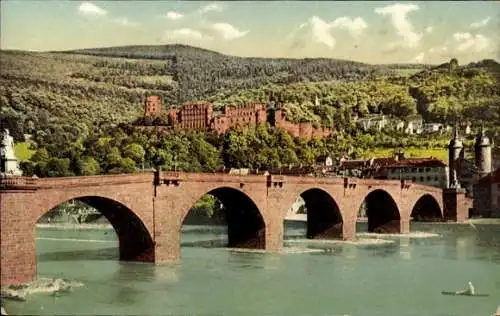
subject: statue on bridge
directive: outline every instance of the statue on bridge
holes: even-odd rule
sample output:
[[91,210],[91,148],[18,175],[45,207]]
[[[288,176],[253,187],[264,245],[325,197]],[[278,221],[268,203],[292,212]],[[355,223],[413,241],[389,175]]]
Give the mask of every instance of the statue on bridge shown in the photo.
[[456,189],[460,189],[461,187],[459,180],[458,182],[458,178],[457,174],[456,169],[453,169],[452,172],[452,179],[450,181],[450,188]]
[[5,129],[2,133],[2,140],[0,148],[0,174],[3,176],[21,176],[22,172],[19,168],[17,159],[14,152],[14,142],[13,138],[10,134],[8,129]]

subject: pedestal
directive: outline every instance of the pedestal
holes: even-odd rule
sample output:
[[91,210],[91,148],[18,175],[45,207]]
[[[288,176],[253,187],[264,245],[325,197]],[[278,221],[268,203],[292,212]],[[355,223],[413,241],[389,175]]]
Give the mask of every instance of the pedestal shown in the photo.
[[458,223],[465,222],[469,217],[469,207],[465,196],[466,190],[462,188],[446,188],[448,189],[443,189],[444,215],[445,220],[449,221],[460,222]]

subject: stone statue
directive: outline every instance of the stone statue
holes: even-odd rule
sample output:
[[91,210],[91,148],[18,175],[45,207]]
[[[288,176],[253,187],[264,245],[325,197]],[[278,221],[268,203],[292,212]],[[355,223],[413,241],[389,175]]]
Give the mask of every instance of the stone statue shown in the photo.
[[455,169],[453,169],[452,173],[452,177],[450,183],[450,188],[459,189],[461,188],[460,184],[458,180],[457,173]]
[[0,151],[0,155],[2,158],[9,159],[15,158],[14,149],[14,142],[13,138],[10,134],[8,129],[5,129],[2,136],[2,143]]
[[2,174],[7,175],[14,175],[18,176],[23,175],[21,171],[18,167],[18,163],[14,151],[14,142],[13,138],[10,134],[8,129],[5,129],[2,134],[2,140],[0,150],[0,170]]

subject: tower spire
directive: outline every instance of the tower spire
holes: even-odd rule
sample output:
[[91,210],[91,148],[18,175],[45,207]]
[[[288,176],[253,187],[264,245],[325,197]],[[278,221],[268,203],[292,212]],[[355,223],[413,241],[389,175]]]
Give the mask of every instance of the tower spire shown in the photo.
[[458,125],[459,127],[458,121],[455,122],[454,131],[454,139],[457,140],[459,139],[459,129]]

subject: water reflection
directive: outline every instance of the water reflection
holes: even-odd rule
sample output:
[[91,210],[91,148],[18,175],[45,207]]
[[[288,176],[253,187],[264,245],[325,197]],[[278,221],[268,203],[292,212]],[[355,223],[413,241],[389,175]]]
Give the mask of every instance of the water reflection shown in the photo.
[[470,241],[468,237],[457,237],[455,241],[455,246],[456,247],[450,248],[455,250],[455,254],[454,259],[463,260],[467,259],[468,244],[469,246]]
[[232,269],[264,269],[266,262],[266,257],[268,257],[268,254],[262,253],[256,253],[240,251],[231,251],[230,249],[229,253],[228,262]]
[[399,242],[399,251],[400,257],[404,260],[411,260],[412,257],[411,254],[410,239],[408,238],[401,238]]
[[118,262],[118,267],[114,279],[122,281],[128,281],[135,280],[139,279],[145,282],[153,281],[155,278],[156,269],[155,265],[150,263],[134,262]]
[[161,266],[155,266],[154,269],[154,274],[155,280],[162,282],[163,284],[167,283],[168,284],[174,284],[178,282],[179,282],[180,278],[179,273],[180,275],[180,267],[176,265],[163,265]]
[[112,301],[114,303],[118,303],[121,305],[129,305],[131,306],[136,305],[135,304],[142,293],[136,288],[138,287],[124,285],[119,287],[118,287],[116,292]]
[[39,253],[37,258],[38,262],[59,261],[66,261],[89,260],[119,260],[119,249],[116,247],[109,247],[107,248],[90,249],[76,250],[60,251]]

